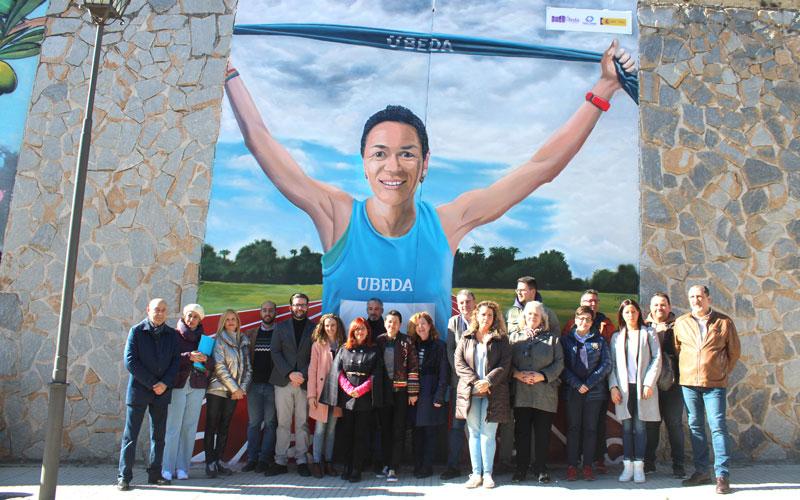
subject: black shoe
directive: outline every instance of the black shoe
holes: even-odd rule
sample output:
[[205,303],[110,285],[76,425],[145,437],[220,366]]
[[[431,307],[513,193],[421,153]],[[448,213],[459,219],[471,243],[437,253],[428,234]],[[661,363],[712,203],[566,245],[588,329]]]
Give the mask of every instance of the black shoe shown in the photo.
[[208,464],[207,462],[205,469],[206,476],[210,478],[215,478],[219,475],[218,474],[216,463],[212,463]]
[[448,468],[440,474],[440,479],[444,480],[448,480],[460,477],[462,474],[458,469],[454,468]]
[[259,465],[255,462],[249,462],[240,470],[243,472],[247,472],[256,471],[258,466]]
[[346,466],[343,471],[340,477],[342,480],[347,481],[349,480],[352,474],[352,468]]
[[275,463],[270,465],[268,469],[264,472],[265,476],[270,477],[279,475],[284,474],[288,472],[288,468],[286,465],[282,465]]
[[232,470],[226,467],[224,467],[220,461],[216,461],[216,467],[219,474],[219,475],[226,476],[230,476],[234,473],[233,472]]
[[171,481],[164,478],[159,474],[160,475],[153,475],[148,477],[148,484],[155,485],[163,486],[170,485]]
[[424,479],[432,476],[433,475],[433,471],[431,467],[422,467],[418,469],[418,470],[414,475],[415,478],[420,479]]
[[117,490],[122,491],[128,491],[131,489],[130,482],[127,480],[123,479],[119,479],[116,485]]
[[297,469],[298,474],[303,477],[309,477],[311,476],[311,472],[307,464],[305,463],[301,463],[303,464],[298,464]]
[[254,469],[256,473],[264,473],[269,467],[269,462],[260,461],[256,464],[255,469]]
[[526,472],[522,471],[517,471],[513,474],[512,479],[511,478],[512,483],[519,483],[525,481],[526,477]]
[[538,474],[538,482],[542,484],[546,484],[551,482],[551,480],[550,475],[548,471],[543,471]]
[[694,472],[689,478],[682,481],[682,486],[694,486],[712,484],[712,480],[710,475],[697,472]]
[[679,479],[683,479],[687,477],[686,476],[685,470],[683,466],[673,466],[673,478]]
[[649,474],[655,472],[656,472],[656,467],[654,462],[645,461],[644,464],[644,472],[645,474]]
[[362,472],[359,471],[349,474],[348,481],[351,483],[357,483],[361,481],[361,473]]

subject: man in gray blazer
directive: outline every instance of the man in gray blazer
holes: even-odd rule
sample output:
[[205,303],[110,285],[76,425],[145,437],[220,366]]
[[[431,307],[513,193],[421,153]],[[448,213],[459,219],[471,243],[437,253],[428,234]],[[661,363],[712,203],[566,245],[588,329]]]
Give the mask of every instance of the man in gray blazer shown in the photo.
[[287,464],[292,422],[295,421],[295,457],[298,473],[306,478],[311,475],[307,462],[307,455],[309,444],[309,436],[307,423],[308,407],[306,384],[311,352],[311,335],[314,325],[307,317],[309,298],[303,293],[294,293],[290,299],[292,319],[278,323],[274,331],[271,349],[273,368],[269,381],[274,386],[276,411],[278,423],[276,436],[275,463],[266,471],[265,475],[274,476],[288,472]]
[[462,475],[459,467],[461,455],[465,438],[465,421],[454,418],[456,403],[456,390],[458,379],[454,366],[454,356],[457,345],[464,333],[468,330],[470,321],[476,305],[474,294],[469,289],[464,289],[458,292],[456,299],[459,314],[451,317],[448,322],[448,332],[446,340],[447,352],[447,357],[450,364],[451,374],[451,395],[450,399],[451,407],[451,413],[453,413],[452,424],[448,439],[448,452],[447,467],[440,477],[445,480],[453,479]]

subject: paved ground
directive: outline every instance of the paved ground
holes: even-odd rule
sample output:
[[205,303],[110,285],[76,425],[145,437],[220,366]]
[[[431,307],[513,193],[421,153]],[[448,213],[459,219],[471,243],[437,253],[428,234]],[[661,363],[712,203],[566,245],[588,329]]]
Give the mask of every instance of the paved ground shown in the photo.
[[[260,474],[239,472],[228,478],[206,479],[201,468],[193,468],[190,473],[194,478],[184,481],[174,481],[170,487],[153,487],[146,485],[146,475],[141,469],[136,471],[133,481],[135,488],[128,492],[118,492],[113,486],[116,472],[113,465],[91,466],[68,465],[60,468],[57,499],[98,500],[114,499],[185,500],[202,498],[220,500],[232,499],[242,495],[266,496],[280,498],[343,498],[356,497],[385,498],[411,498],[422,497],[448,499],[486,497],[488,490],[467,490],[462,485],[463,481],[443,482],[436,477],[423,480],[412,479],[408,474],[401,475],[400,481],[391,485],[382,480],[369,477],[357,484],[346,483],[337,478],[314,479],[300,477],[291,470],[289,474],[269,479]],[[496,477],[498,486],[490,495],[505,500],[538,498],[558,498],[568,495],[570,500],[587,499],[597,500],[598,495],[616,500],[623,500],[715,498],[713,486],[681,488],[678,480],[672,479],[665,466],[663,471],[648,476],[648,482],[641,486],[617,483],[617,469],[593,482],[578,481],[574,483],[563,481],[564,469],[553,470],[555,482],[541,486],[534,482],[510,485],[510,474]],[[796,499],[800,492],[800,464],[759,464],[735,467],[731,472],[735,498],[739,500],[762,500],[768,493],[770,499]],[[37,498],[40,468],[33,465],[1,465],[0,470],[0,499],[17,498]]]

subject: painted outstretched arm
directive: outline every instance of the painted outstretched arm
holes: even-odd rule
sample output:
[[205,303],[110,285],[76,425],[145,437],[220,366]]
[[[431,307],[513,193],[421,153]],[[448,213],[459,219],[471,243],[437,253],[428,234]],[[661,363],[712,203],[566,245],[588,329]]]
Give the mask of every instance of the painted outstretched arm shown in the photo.
[[[225,89],[246,146],[267,176],[281,193],[291,202],[310,216],[317,229],[323,246],[326,251],[336,242],[346,229],[352,205],[352,197],[337,188],[314,179],[307,175],[286,149],[270,133],[241,77],[237,76],[227,79]],[[229,61],[227,75],[237,74]]]
[[[494,221],[545,183],[553,181],[580,149],[592,131],[602,112],[590,102],[583,102],[576,111],[540,148],[530,159],[488,187],[467,192],[461,195],[453,201],[438,208],[438,212],[451,249],[454,253],[461,239],[475,227]],[[634,62],[628,53],[618,47],[618,43],[616,39],[603,55],[601,63],[601,76],[590,92],[608,101],[620,87],[613,58],[618,58],[626,72],[635,72]]]

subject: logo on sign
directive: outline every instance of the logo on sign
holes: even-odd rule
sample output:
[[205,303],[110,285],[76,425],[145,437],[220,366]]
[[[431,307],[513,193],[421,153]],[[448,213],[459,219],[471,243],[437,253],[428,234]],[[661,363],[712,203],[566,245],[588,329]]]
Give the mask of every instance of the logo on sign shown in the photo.
[[447,40],[440,40],[436,38],[427,38],[389,35],[386,40],[389,48],[423,52],[454,52],[451,41]]
[[623,18],[612,18],[600,17],[600,24],[610,26],[627,27],[627,20]]
[[379,292],[413,292],[413,287],[410,279],[365,277],[357,277],[357,289],[361,291]]

